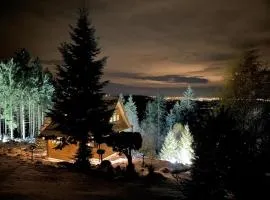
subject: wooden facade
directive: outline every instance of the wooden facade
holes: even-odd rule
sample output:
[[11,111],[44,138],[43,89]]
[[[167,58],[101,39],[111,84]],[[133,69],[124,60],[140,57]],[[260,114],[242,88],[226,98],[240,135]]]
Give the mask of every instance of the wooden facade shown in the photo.
[[[59,143],[62,137],[66,137],[67,135],[55,130],[56,124],[52,123],[52,122],[48,117],[41,130],[41,137],[52,136],[56,137],[58,139],[48,139],[47,142],[47,157],[61,160],[68,161],[74,160],[78,148],[78,144],[70,144],[66,146],[60,150],[55,148]],[[114,104],[112,104],[111,108],[107,108],[113,110],[113,114],[111,118],[109,122],[113,124],[113,128],[112,128],[114,132],[118,132],[122,131],[131,127],[131,126],[126,115],[123,104],[120,100],[115,98],[115,100]],[[98,146],[99,145],[92,142],[88,145],[92,147],[92,157],[98,159],[99,155],[97,153],[98,148],[106,150],[105,151],[104,155],[103,153],[103,158],[105,158],[115,153],[112,148],[103,143]]]

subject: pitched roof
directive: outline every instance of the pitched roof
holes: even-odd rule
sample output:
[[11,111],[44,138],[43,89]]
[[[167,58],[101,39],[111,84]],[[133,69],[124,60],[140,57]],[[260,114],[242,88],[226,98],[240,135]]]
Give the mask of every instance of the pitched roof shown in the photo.
[[[124,119],[126,126],[121,125],[116,123],[116,124],[113,125],[113,130],[116,131],[120,131],[124,129],[124,127],[129,129],[130,125],[125,112],[124,109],[123,103],[120,101],[118,97],[112,96],[105,96],[104,99],[108,104],[108,110],[114,112],[118,104],[119,107],[120,105],[120,111]],[[59,125],[59,124],[52,122],[53,121],[49,118],[46,118],[43,126],[41,129],[40,137],[63,137],[69,135],[68,133],[64,134],[63,132],[58,129]]]

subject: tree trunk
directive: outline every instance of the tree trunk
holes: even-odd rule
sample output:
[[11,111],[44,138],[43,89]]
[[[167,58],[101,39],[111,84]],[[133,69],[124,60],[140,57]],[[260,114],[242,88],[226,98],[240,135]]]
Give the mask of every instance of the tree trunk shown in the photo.
[[37,105],[37,128],[38,136],[40,134],[41,124],[41,114],[40,110],[41,110],[39,105]]
[[6,119],[5,117],[4,124],[4,135],[7,135],[7,124]]
[[32,124],[33,122],[32,129],[32,135],[33,139],[35,137],[35,133],[36,129],[35,131],[36,125],[35,110],[35,105],[33,102],[32,107]]
[[125,155],[127,158],[128,162],[127,171],[131,173],[134,172],[134,166],[132,162],[132,160],[131,149],[129,148],[125,154]]
[[29,98],[28,107],[28,132],[30,138],[31,136],[31,107],[30,100]]
[[4,135],[7,135],[7,119],[6,121],[7,115],[7,110],[6,99],[4,105],[4,111],[3,109],[4,115]]
[[41,107],[41,125],[45,124],[44,123],[44,109],[42,105]]
[[13,124],[13,114],[12,105],[10,102],[10,128],[9,126],[10,130],[10,135],[11,139],[14,139],[14,135]]
[[[2,119],[0,116],[0,132],[1,140],[3,140],[2,127],[2,121],[1,123]],[[1,113],[2,110],[0,106],[0,115],[2,115],[2,111]]]
[[21,128],[20,123],[21,125],[20,120],[20,103],[17,107],[16,105],[16,116],[14,117],[16,117],[17,131],[19,133],[21,133]]
[[85,169],[89,168],[90,164],[89,162],[90,154],[90,150],[88,146],[87,147],[88,138],[86,133],[86,136],[83,136],[80,141],[79,144],[79,146],[76,157],[76,162],[77,166],[83,169]]
[[25,116],[24,111],[24,104],[25,103],[21,102],[20,111],[21,126],[21,130],[22,138],[25,139],[26,138],[25,131],[25,118],[24,114]]

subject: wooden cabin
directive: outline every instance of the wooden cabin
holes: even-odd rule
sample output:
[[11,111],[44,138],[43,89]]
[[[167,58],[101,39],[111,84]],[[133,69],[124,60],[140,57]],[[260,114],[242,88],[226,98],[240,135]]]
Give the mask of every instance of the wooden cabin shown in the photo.
[[[61,132],[55,129],[57,125],[52,122],[50,118],[47,118],[42,128],[41,127],[41,132],[40,136],[49,138],[53,137],[56,139],[47,139],[47,157],[66,161],[70,161],[74,160],[78,148],[78,144],[72,144],[72,143],[67,145],[63,148],[61,150],[56,148],[64,137],[68,137],[68,135]],[[109,99],[112,103],[109,109],[113,113],[109,122],[113,124],[113,128],[112,128],[114,132],[118,132],[122,131],[131,127],[129,122],[122,102],[118,98],[110,97],[106,97],[106,99]],[[89,144],[92,148],[92,157],[98,159],[99,155],[97,153],[98,148],[106,150],[102,157],[105,159],[115,153],[112,148],[108,146],[104,143],[99,145],[94,142],[89,142]]]

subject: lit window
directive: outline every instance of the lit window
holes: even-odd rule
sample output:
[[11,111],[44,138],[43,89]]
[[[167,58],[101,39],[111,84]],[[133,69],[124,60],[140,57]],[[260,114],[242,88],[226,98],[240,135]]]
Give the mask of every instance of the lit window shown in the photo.
[[119,114],[115,114],[115,112],[111,118],[110,117],[110,122],[114,122],[119,121],[120,117]]

